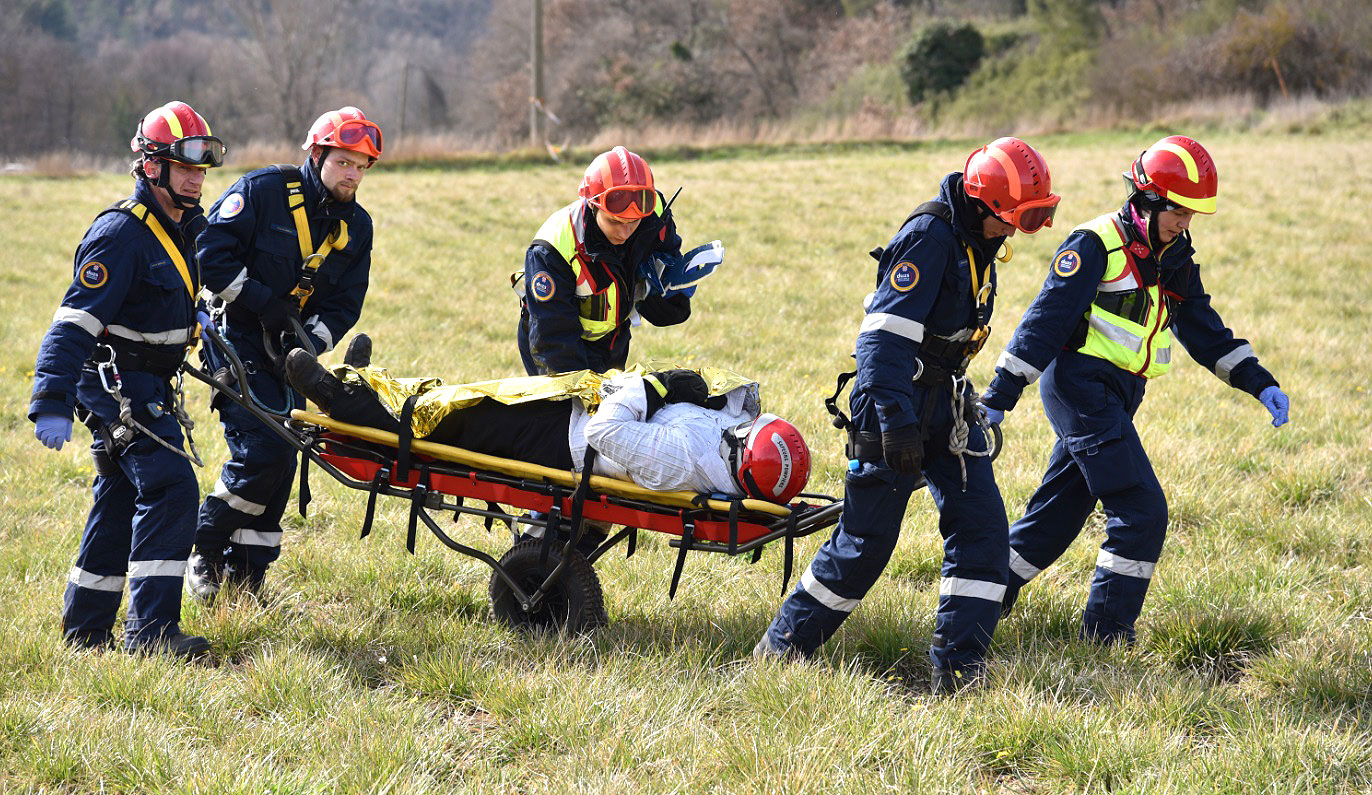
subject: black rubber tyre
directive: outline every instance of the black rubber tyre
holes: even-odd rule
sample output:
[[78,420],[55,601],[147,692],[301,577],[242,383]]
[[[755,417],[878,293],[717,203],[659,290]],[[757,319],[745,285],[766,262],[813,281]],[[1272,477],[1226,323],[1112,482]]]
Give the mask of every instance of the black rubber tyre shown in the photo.
[[[506,582],[493,572],[489,583],[489,593],[495,617],[504,624],[515,628],[557,631],[584,632],[608,623],[601,587],[593,567],[581,554],[572,551],[566,568],[535,611],[525,612]],[[560,547],[550,548],[545,566],[539,565],[543,541],[536,539],[518,543],[505,553],[499,563],[526,594],[535,591],[558,564],[560,557]]]

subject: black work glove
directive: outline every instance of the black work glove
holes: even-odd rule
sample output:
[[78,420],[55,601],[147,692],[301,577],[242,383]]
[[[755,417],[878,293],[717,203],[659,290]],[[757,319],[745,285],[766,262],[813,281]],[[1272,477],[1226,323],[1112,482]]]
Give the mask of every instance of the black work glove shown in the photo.
[[899,472],[919,474],[922,470],[923,441],[917,423],[888,431],[883,431],[881,435],[884,461],[888,467]]
[[263,307],[259,315],[260,321],[264,329],[271,334],[278,334],[294,331],[292,321],[299,322],[300,318],[298,302],[288,297],[277,297],[269,300]]

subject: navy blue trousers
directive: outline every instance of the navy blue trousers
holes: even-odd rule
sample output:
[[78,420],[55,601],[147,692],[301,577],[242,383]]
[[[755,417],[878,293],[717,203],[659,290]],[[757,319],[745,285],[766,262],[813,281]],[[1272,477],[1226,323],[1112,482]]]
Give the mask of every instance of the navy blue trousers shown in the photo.
[[[1007,519],[989,458],[966,456],[967,480],[964,492],[958,459],[947,450],[947,425],[934,430],[925,448],[924,473],[939,516],[939,529],[944,541],[944,558],[931,658],[935,667],[975,674],[980,670],[999,616],[1007,579]],[[889,561],[898,540],[901,523],[918,478],[913,474],[896,472],[880,461],[864,463],[846,477],[843,514],[832,536],[824,544],[768,628],[767,641],[774,650],[811,656],[839,627],[876,582]],[[987,449],[979,427],[970,428],[969,449]]]
[[[67,640],[110,637],[126,583],[129,591],[129,605],[124,624],[125,644],[131,648],[155,642],[162,636],[179,632],[182,584],[194,532],[199,486],[189,461],[142,435],[112,460],[116,467],[96,476],[93,486],[93,502],[64,594],[63,631]],[[142,408],[156,404],[160,410],[170,407],[171,393],[165,381],[144,373],[123,373],[123,391]],[[115,401],[83,379],[80,390],[81,402],[107,420],[116,419],[118,411]],[[155,418],[139,417],[145,426],[174,447],[182,447],[181,428],[168,412]],[[104,445],[97,438],[91,451],[104,454]]]
[[[213,405],[219,412],[230,457],[223,466],[217,483],[201,505],[195,539],[196,550],[211,560],[227,560],[236,564],[236,569],[260,579],[270,564],[279,558],[283,534],[281,521],[291,494],[298,456],[296,449],[242,407],[220,396]],[[305,400],[264,364],[259,342],[234,337],[233,341],[250,370],[249,380],[254,397],[267,408],[275,410],[304,407]]]
[[1166,499],[1132,421],[1143,398],[1146,381],[1099,359],[1066,351],[1045,370],[1039,389],[1046,413],[1057,437],[1046,471],[1023,516],[1010,527],[1011,567],[1007,605],[1014,601],[1020,588],[1063,554],[1080,532],[1098,502],[1107,519],[1106,537],[1098,556],[1092,585],[1082,617],[1082,635],[1104,641],[1131,640],[1168,527]]

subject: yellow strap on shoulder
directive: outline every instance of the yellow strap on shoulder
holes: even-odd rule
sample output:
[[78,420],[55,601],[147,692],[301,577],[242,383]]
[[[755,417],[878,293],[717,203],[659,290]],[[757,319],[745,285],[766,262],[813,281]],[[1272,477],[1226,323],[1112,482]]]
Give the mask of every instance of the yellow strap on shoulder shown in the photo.
[[328,255],[330,251],[345,248],[348,242],[347,223],[340,219],[336,228],[316,250],[313,246],[313,241],[304,205],[305,201],[301,182],[289,179],[286,184],[288,205],[296,228],[303,269],[300,281],[290,294],[298,298],[301,310],[314,291],[313,276]]
[[120,208],[128,210],[146,226],[154,235],[166,251],[179,273],[193,303],[198,292],[198,287],[192,279],[187,262],[156,217],[142,203],[129,199],[120,204]]

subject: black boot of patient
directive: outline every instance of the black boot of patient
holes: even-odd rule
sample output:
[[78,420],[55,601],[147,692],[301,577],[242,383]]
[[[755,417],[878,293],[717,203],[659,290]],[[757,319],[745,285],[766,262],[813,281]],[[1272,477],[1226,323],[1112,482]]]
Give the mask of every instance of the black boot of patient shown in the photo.
[[335,419],[352,424],[382,429],[394,433],[399,433],[400,424],[369,389],[343,383],[319,363],[316,357],[302,349],[295,349],[288,354],[285,366],[286,378],[294,388]]

